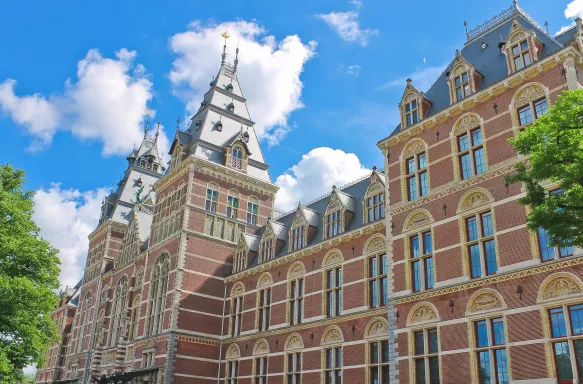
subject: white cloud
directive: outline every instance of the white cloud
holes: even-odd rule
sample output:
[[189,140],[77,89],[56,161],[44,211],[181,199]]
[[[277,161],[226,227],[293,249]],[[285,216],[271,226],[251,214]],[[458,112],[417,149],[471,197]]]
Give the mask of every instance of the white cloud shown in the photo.
[[237,21],[222,23],[218,25],[204,25],[200,22],[192,22],[188,31],[171,36],[170,43],[176,55],[170,75],[170,79],[179,95],[187,102],[187,109],[190,114],[197,110],[205,92],[209,89],[210,80],[217,74],[222,50],[221,33],[226,30],[232,36],[227,45],[228,60],[233,61],[236,46],[240,45],[238,77],[248,105],[258,136],[270,145],[277,145],[289,130],[288,119],[293,111],[303,107],[301,96],[303,85],[300,76],[305,64],[315,53],[316,43],[311,41],[305,45],[297,35],[290,35],[277,42],[274,36],[266,35],[266,30],[256,22]]
[[376,88],[380,90],[392,87],[400,87],[405,88],[407,78],[411,78],[413,86],[420,90],[424,92],[428,90],[431,85],[439,78],[447,66],[447,64],[443,64],[445,65],[428,67],[416,71],[412,73],[407,76],[401,77],[397,79],[392,80]]
[[360,66],[358,65],[351,65],[345,68],[345,72],[347,75],[358,76],[360,71]]
[[88,235],[96,228],[99,218],[103,199],[107,193],[106,189],[102,188],[92,191],[82,192],[76,189],[61,189],[60,184],[52,184],[48,189],[40,188],[33,197],[35,205],[33,218],[39,227],[41,237],[50,242],[53,247],[59,249],[59,257],[61,261],[61,270],[60,279],[62,286],[74,286],[82,277],[89,245]]
[[361,29],[359,23],[358,18],[359,14],[356,12],[349,11],[351,12],[332,12],[328,14],[321,14],[316,16],[323,20],[344,40],[350,42],[355,42],[363,46],[367,46],[369,37],[378,35],[379,31],[376,29]]
[[[573,20],[578,17],[583,17],[583,0],[574,0],[569,3],[564,11],[565,18]],[[554,35],[558,35],[573,27],[576,24],[573,22],[568,25],[562,26],[558,32]]]
[[296,207],[299,201],[304,203],[323,194],[331,192],[333,184],[339,187],[358,178],[370,173],[371,171],[363,166],[357,156],[352,153],[346,153],[342,150],[325,147],[318,147],[304,155],[299,163],[293,166],[277,178],[276,183],[280,188],[277,194],[275,204],[278,209],[285,210],[290,210]]
[[140,144],[142,135],[142,125],[147,104],[153,96],[152,85],[143,66],[135,63],[136,52],[123,49],[116,52],[116,58],[104,58],[98,50],[92,48],[77,66],[77,76],[76,83],[68,79],[61,95],[46,97],[41,95],[23,96],[16,95],[14,89],[17,81],[9,79],[0,84],[0,109],[7,115],[11,117],[13,121],[26,127],[27,131],[34,139],[31,149],[39,149],[50,144],[56,130],[68,130],[81,139],[89,139],[103,141],[103,155],[125,154],[132,149],[133,143]]
[[356,7],[357,9],[362,7],[362,4],[363,6],[362,0],[349,0],[348,2]]

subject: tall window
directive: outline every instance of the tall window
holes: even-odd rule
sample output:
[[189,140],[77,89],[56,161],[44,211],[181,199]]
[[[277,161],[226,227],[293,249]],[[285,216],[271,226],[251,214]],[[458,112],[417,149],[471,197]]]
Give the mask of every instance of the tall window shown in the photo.
[[254,371],[254,384],[267,384],[268,364],[267,366],[268,358],[266,357],[258,357],[254,359],[255,370]]
[[574,246],[558,247],[554,247],[550,245],[550,239],[548,233],[544,228],[540,227],[537,232],[538,232],[538,237],[539,249],[541,254],[541,258],[543,262],[550,261],[560,258],[571,256],[574,254]]
[[92,296],[91,292],[88,292],[85,297],[82,303],[80,313],[82,314],[79,318],[76,349],[78,353],[82,351],[86,348],[86,337],[87,325],[91,318],[90,309],[92,305]]
[[127,305],[126,303],[127,297],[127,292],[128,288],[127,277],[123,276],[119,281],[116,287],[112,313],[113,318],[111,326],[110,341],[109,345],[114,346],[120,341],[119,339],[123,336],[122,333],[124,326],[123,318],[125,317]]
[[413,125],[419,121],[419,115],[417,102],[418,101],[414,100],[405,105],[405,116],[406,122],[408,127]]
[[480,128],[476,128],[457,137],[458,151],[458,155],[460,170],[460,175],[462,179],[466,179],[474,175],[480,174],[486,171],[486,165],[483,144],[482,132]]
[[243,302],[243,296],[239,296],[231,299],[231,336],[235,337],[240,335],[241,331],[242,323],[242,314],[243,310],[242,306]]
[[479,382],[493,384],[509,384],[509,376],[505,342],[504,321],[500,316],[499,318],[485,319],[474,322],[475,339],[476,347],[476,355],[479,372]]
[[373,222],[384,218],[385,214],[384,198],[384,194],[382,191],[381,193],[371,196],[367,198],[366,209],[367,213],[368,223],[372,223]]
[[272,237],[271,239],[267,239],[262,242],[261,245],[260,253],[261,259],[260,261],[263,262],[270,260],[273,258],[273,248],[274,240]]
[[337,267],[326,272],[326,299],[327,317],[339,316],[342,312],[342,267]]
[[411,201],[415,200],[419,197],[427,195],[429,192],[429,186],[427,168],[427,161],[425,152],[416,155],[406,160],[406,176],[408,200]]
[[235,261],[233,267],[233,271],[234,273],[239,272],[245,269],[246,263],[246,255],[247,251],[246,250],[242,250],[235,253]]
[[413,332],[414,344],[415,384],[440,384],[439,371],[439,346],[437,330],[436,328],[431,328]]
[[297,250],[303,248],[305,245],[305,238],[304,233],[305,229],[305,225],[302,225],[292,230],[292,250]]
[[286,369],[286,384],[301,384],[302,359],[302,354],[299,352],[295,353],[290,353],[286,355],[287,360]]
[[480,213],[465,219],[467,244],[467,250],[469,258],[471,274],[471,278],[478,278],[486,275],[490,275],[497,272],[497,267],[496,252],[494,236],[494,229],[491,211]]
[[428,289],[432,289],[434,285],[434,274],[433,259],[432,255],[433,251],[432,236],[431,231],[427,231],[410,237],[411,266],[412,278],[412,287],[415,292]]
[[376,341],[369,343],[369,372],[370,384],[389,384],[390,377],[389,372],[389,344],[388,340],[384,340],[380,341]]
[[580,382],[583,378],[583,305],[579,305],[563,306],[551,309],[548,311],[551,325],[551,340],[559,384],[568,383],[574,383],[573,379],[578,377]]
[[238,147],[234,147],[232,151],[232,167],[236,169],[241,169],[242,152],[240,148]]
[[259,306],[258,309],[258,327],[259,331],[265,331],[269,329],[270,319],[271,292],[271,288],[267,288],[258,291]]
[[154,267],[150,283],[148,318],[148,335],[152,335],[160,333],[163,328],[164,314],[168,281],[170,259],[167,254],[163,254],[158,259]]
[[341,210],[337,210],[332,212],[327,215],[327,237],[329,238],[337,235],[342,233],[342,215]]
[[247,224],[256,225],[257,225],[257,220],[258,204],[256,200],[250,198],[247,205]]
[[228,361],[227,364],[227,376],[226,383],[229,384],[237,384],[238,382],[238,361]]
[[303,320],[304,308],[303,304],[304,298],[304,278],[299,278],[290,282],[290,324],[292,325],[301,324]]
[[454,81],[455,85],[456,100],[459,101],[466,97],[470,95],[470,88],[469,77],[467,72],[464,72],[464,73],[456,77]]
[[130,314],[129,322],[130,322],[127,336],[129,341],[133,341],[137,335],[138,326],[139,318],[139,311],[141,304],[141,296],[139,295],[135,297]]
[[226,213],[227,217],[235,219],[237,218],[238,208],[239,204],[239,200],[238,196],[233,195],[229,194],[227,204]]
[[324,372],[325,378],[325,384],[342,384],[342,347],[333,347],[325,349],[325,368]]
[[[518,114],[521,127],[529,124],[540,117],[548,112],[548,107],[546,98],[542,98],[532,103],[518,109]],[[534,117],[533,114],[533,108],[534,110]]]
[[369,307],[374,308],[387,305],[388,303],[387,264],[387,259],[386,255],[380,255],[378,256],[374,256],[368,259],[369,265],[368,264],[369,275],[368,279],[369,295]]
[[530,56],[529,47],[527,40],[523,40],[518,44],[512,46],[512,54],[515,67],[517,71],[531,64],[531,60]]
[[218,196],[218,191],[217,191],[215,186],[211,185],[207,186],[207,191],[205,207],[206,211],[212,212],[216,212]]

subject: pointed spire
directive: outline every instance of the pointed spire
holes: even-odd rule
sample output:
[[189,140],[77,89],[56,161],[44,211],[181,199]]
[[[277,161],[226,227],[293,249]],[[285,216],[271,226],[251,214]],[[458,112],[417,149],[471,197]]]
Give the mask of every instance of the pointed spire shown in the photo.
[[144,130],[144,139],[146,138],[148,133],[149,127],[149,118],[148,116]]
[[179,131],[180,129],[180,124],[181,122],[180,115],[177,119],[177,123],[176,130]]
[[236,52],[236,54],[234,62],[234,69],[233,74],[236,74],[238,65],[238,61],[239,45],[239,36],[238,38]]
[[227,32],[226,30],[221,36],[224,38],[224,43],[222,56],[221,65],[222,67],[225,63],[226,57],[226,44],[227,40],[230,36]]
[[158,122],[157,125],[157,129],[155,137],[155,142],[157,143],[160,130],[160,122]]

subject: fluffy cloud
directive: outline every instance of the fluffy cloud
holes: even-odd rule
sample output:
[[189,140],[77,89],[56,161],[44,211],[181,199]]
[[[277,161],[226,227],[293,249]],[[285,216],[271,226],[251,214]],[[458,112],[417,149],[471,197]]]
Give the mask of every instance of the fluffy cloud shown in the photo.
[[232,36],[227,45],[228,60],[233,61],[236,45],[240,48],[239,58],[238,75],[252,117],[256,123],[256,130],[259,137],[272,145],[279,143],[289,129],[288,118],[293,111],[303,107],[301,96],[303,85],[300,76],[305,64],[315,54],[316,42],[304,44],[297,35],[288,36],[279,42],[272,36],[266,35],[266,30],[256,22],[237,21],[222,23],[218,25],[205,25],[200,22],[192,22],[188,31],[176,34],[170,40],[171,46],[176,55],[170,77],[177,94],[187,102],[187,109],[190,114],[196,111],[211,80],[217,73],[222,51],[221,33],[226,30]]
[[116,58],[104,58],[98,50],[92,48],[77,66],[77,82],[67,80],[62,94],[57,96],[30,95],[20,96],[15,94],[16,80],[9,79],[0,84],[0,109],[15,122],[24,126],[29,134],[35,138],[30,148],[39,149],[50,144],[53,136],[57,130],[68,130],[81,139],[99,140],[103,142],[103,155],[124,154],[131,150],[134,143],[140,144],[142,134],[142,125],[148,101],[153,97],[152,84],[143,66],[135,63],[136,52],[123,49],[116,52]]
[[101,203],[107,193],[107,189],[99,189],[92,191],[81,192],[75,189],[63,189],[57,184],[53,184],[47,189],[41,189],[36,192],[34,199],[35,206],[33,218],[41,230],[41,236],[50,242],[53,247],[59,249],[59,257],[61,261],[61,272],[60,279],[62,286],[73,286],[82,278],[89,244],[88,236],[96,227],[99,219]]
[[343,66],[342,68],[347,75],[356,76],[358,76],[360,72],[360,66],[358,65],[350,65],[345,68]]
[[412,73],[407,76],[401,77],[397,79],[392,80],[384,84],[377,88],[379,90],[385,89],[393,87],[400,87],[405,88],[407,78],[412,78],[412,84],[418,89],[422,91],[427,91],[432,84],[436,81],[443,72],[447,66],[447,64],[439,66],[433,66],[420,69]]
[[376,29],[361,29],[358,19],[358,12],[348,11],[350,12],[332,12],[328,14],[321,14],[316,16],[323,20],[344,40],[350,42],[355,42],[363,46],[367,46],[369,37],[378,35],[379,31]]
[[[583,17],[583,0],[574,0],[569,3],[564,11],[565,18],[573,20],[578,17]],[[571,24],[560,27],[562,28],[554,35],[558,35],[573,27],[575,24],[573,21]]]
[[293,166],[277,178],[276,183],[280,188],[277,194],[275,204],[277,208],[286,211],[295,208],[299,201],[305,202],[331,191],[333,185],[340,186],[372,172],[363,166],[357,156],[352,153],[346,153],[342,150],[325,147],[318,147],[304,155],[299,163]]

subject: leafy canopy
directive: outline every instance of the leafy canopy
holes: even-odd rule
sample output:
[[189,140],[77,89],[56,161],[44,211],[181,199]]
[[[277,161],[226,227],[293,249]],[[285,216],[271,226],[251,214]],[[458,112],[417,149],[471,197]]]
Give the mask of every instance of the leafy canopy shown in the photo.
[[[583,89],[562,92],[547,114],[541,116],[514,139],[509,140],[520,155],[528,156],[527,160],[520,162],[516,165],[516,173],[505,177],[508,183],[523,183],[526,190],[526,196],[518,200],[521,204],[529,206],[531,210],[527,218],[527,226],[531,229],[535,230],[541,227],[547,231],[553,246],[572,245],[583,246]],[[557,187],[561,193],[548,193]]]
[[13,383],[25,381],[21,370],[29,364],[43,365],[44,355],[50,344],[59,341],[59,334],[50,314],[58,302],[58,295],[53,291],[59,287],[59,260],[57,256],[57,250],[51,247],[48,242],[39,237],[39,229],[32,219],[33,211],[33,191],[24,189],[24,172],[7,165],[0,165],[0,383]]

